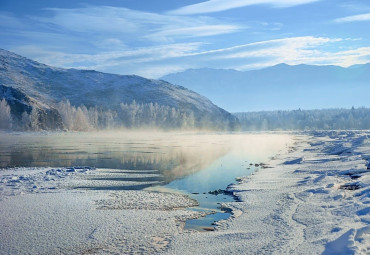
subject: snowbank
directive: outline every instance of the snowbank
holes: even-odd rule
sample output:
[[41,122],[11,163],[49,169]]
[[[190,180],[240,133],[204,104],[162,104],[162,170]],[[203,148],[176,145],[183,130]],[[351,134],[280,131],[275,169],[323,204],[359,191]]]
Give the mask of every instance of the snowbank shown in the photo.
[[[216,232],[183,231],[185,219],[197,217],[200,213],[180,209],[196,204],[193,200],[179,194],[156,193],[147,191],[124,189],[161,183],[161,176],[155,171],[140,174],[134,171],[124,170],[118,174],[117,170],[84,168],[31,168],[1,169],[0,174],[0,239],[0,254],[159,254],[355,254],[368,254],[370,245],[370,172],[369,168],[370,154],[370,132],[317,132],[295,135],[295,145],[268,162],[268,168],[264,164],[251,176],[238,178],[238,183],[229,186],[228,190],[238,196],[240,202],[222,204],[234,210],[230,219],[217,223]],[[122,185],[118,191],[116,177]]]
[[[86,167],[74,167],[70,168],[13,168],[0,170],[0,236],[0,254],[116,254],[157,253],[165,249],[171,237],[182,231],[184,223],[187,219],[199,217],[200,213],[180,209],[197,205],[195,201],[184,195],[153,192],[138,190],[123,190],[127,187],[134,189],[147,184],[148,178],[154,180],[149,183],[159,184],[155,180],[160,177],[157,171],[142,171],[146,174],[140,174],[136,171],[111,169],[97,169]],[[123,187],[117,192],[116,186]]]
[[58,168],[51,168],[47,167],[41,168],[20,167],[16,168],[0,169],[0,194],[3,196],[21,195],[26,193],[30,193],[51,192],[64,185],[63,184],[62,180],[67,177],[71,177],[77,174],[85,173],[95,169],[90,167],[80,167]]
[[235,192],[242,202],[227,204],[231,208],[239,213],[230,220],[221,222],[218,224],[218,231],[203,233],[184,233],[175,237],[171,242],[165,254],[348,254],[368,254],[370,247],[370,184],[370,172],[367,168],[370,157],[370,141],[368,132],[316,132],[303,135],[297,135],[295,144],[288,154],[276,156],[268,165],[274,168],[262,168],[249,177],[239,179],[240,183],[229,186],[229,190]]

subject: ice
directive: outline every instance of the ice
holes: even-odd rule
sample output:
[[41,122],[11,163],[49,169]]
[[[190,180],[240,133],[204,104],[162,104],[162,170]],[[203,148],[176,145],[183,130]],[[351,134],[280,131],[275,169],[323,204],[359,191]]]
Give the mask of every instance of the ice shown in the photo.
[[1,191],[0,194],[3,196],[12,196],[27,193],[32,193],[49,192],[57,187],[63,187],[62,179],[67,177],[71,177],[77,174],[81,174],[86,173],[95,169],[91,167],[83,167],[61,168],[51,168],[47,167],[41,168],[31,168],[20,167],[16,168],[2,169],[0,172],[0,187]]
[[[237,182],[228,186],[228,191],[239,197],[239,202],[222,203],[223,207],[231,208],[233,216],[215,224],[216,231],[202,233],[183,229],[185,220],[200,216],[198,212],[183,210],[196,202],[183,195],[137,190],[110,190],[115,181],[106,179],[116,177],[116,172],[102,169],[70,168],[27,168],[1,169],[0,174],[0,220],[1,254],[87,254],[272,254],[368,254],[370,247],[370,172],[368,166],[370,151],[369,132],[360,131],[295,133],[295,144],[282,151],[268,162],[269,168],[260,168],[250,176],[237,178]],[[125,181],[123,185],[140,185],[140,172],[123,172],[134,179]],[[145,172],[141,180],[158,174]],[[107,189],[97,190],[90,187],[104,187]],[[83,185],[85,189],[74,189],[78,185]]]
[[368,132],[344,131],[336,132],[314,132],[297,135],[295,148],[276,157],[268,164],[274,168],[261,169],[250,176],[238,179],[239,183],[229,186],[242,201],[238,203],[229,203],[228,207],[243,213],[238,217],[234,217],[217,225],[217,231],[210,233],[202,234],[184,233],[175,237],[171,242],[166,254],[323,254],[368,254],[370,243],[370,239],[368,227],[370,221],[369,210],[370,199],[369,195],[370,173],[367,169],[367,156],[370,151]]

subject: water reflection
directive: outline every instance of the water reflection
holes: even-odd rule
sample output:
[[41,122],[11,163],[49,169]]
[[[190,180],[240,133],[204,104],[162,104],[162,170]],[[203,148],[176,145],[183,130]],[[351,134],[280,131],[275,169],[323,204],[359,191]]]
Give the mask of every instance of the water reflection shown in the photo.
[[118,132],[104,133],[25,133],[21,135],[14,133],[0,133],[0,167],[12,167],[16,166],[29,167],[56,167],[89,166],[99,168],[91,175],[84,176],[85,180],[72,187],[93,190],[139,190],[147,188],[158,191],[169,192],[180,192],[188,195],[199,202],[199,207],[191,209],[217,212],[203,218],[187,221],[186,228],[195,229],[209,228],[214,221],[225,219],[231,214],[223,212],[218,203],[234,200],[230,196],[223,194],[214,195],[214,190],[224,189],[239,176],[246,176],[254,171],[254,164],[268,161],[268,159],[291,144],[292,139],[289,135],[263,134],[257,134],[177,133],[133,132],[126,133]]
[[137,170],[143,171],[148,170],[157,170],[163,175],[167,182],[172,180],[198,171],[206,167],[216,160],[229,152],[231,148],[227,143],[227,138],[222,136],[188,133],[151,133],[147,132],[129,133],[115,133],[55,133],[51,134],[29,133],[20,135],[16,133],[0,133],[0,167],[55,167],[88,166],[103,168]]

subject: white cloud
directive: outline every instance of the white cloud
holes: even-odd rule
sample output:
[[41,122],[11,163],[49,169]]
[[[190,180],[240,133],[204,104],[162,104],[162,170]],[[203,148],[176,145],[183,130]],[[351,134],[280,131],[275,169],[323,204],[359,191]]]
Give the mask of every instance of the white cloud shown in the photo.
[[254,5],[258,5],[262,4],[271,5],[278,8],[283,8],[315,2],[321,0],[208,0],[208,1],[186,6],[169,12],[170,14],[179,15],[190,15],[197,14],[218,12],[236,8],[244,7]]
[[208,67],[215,68],[228,68],[242,70],[257,69],[281,63],[292,64],[337,65],[346,67],[356,64],[370,63],[370,47],[351,48],[352,40],[336,38],[305,36],[262,41],[211,50],[202,50],[204,45],[200,43],[188,43],[168,44],[164,45],[112,51],[93,54],[74,54],[57,51],[47,51],[39,47],[20,47],[13,50],[18,53],[53,66],[78,68],[83,69],[91,69],[106,72],[125,74],[136,74],[151,78],[158,78],[166,74],[192,68]]
[[[40,62],[53,66],[68,68],[91,69],[102,71],[107,71],[112,68],[120,66],[122,70],[118,73],[127,74],[124,66],[135,66],[137,73],[143,73],[142,64],[155,63],[171,59],[185,57],[198,50],[202,43],[180,43],[178,44],[172,44],[157,46],[139,48],[116,51],[101,52],[96,54],[80,54],[66,53],[59,51],[45,50],[40,47],[30,46],[24,46],[13,49],[17,53],[28,57]],[[160,67],[153,64],[158,71]],[[146,67],[147,71],[152,68]]]
[[72,9],[56,9],[58,8],[46,9],[53,13],[52,17],[45,18],[35,17],[35,19],[46,24],[51,24],[71,32],[75,32],[106,35],[115,37],[120,36],[119,40],[129,40],[133,38],[149,39],[155,41],[173,41],[177,38],[190,37],[200,37],[211,36],[235,32],[243,28],[239,25],[222,22],[214,18],[206,17],[188,17],[154,13],[139,11],[118,7],[111,7],[107,6],[99,7],[89,6],[91,7]]
[[336,19],[335,18],[335,22],[340,23],[354,22],[363,21],[370,21],[370,13],[366,13],[364,14],[354,15],[340,18]]
[[259,57],[264,57],[268,56],[273,57],[275,56],[280,58],[283,60],[287,60],[298,59],[305,55],[305,51],[330,42],[334,42],[341,41],[341,39],[334,39],[319,37],[306,36],[304,37],[296,37],[279,39],[264,41],[248,44],[242,45],[232,48],[224,49],[224,51],[238,51],[225,55],[223,55],[222,58],[236,58]]
[[153,40],[157,38],[161,41],[161,38],[176,37],[199,37],[212,36],[216,35],[232,33],[239,30],[241,28],[240,27],[232,25],[202,25],[200,26],[183,27],[177,28],[171,28],[150,34],[150,35],[147,36]]
[[[265,41],[249,44],[239,46],[222,50],[220,54],[213,57],[215,59],[219,58],[224,60],[243,61],[237,65],[229,67],[239,70],[257,69],[282,63],[293,65],[300,64],[325,65],[334,65],[346,67],[356,64],[362,64],[370,62],[370,47],[360,47],[355,49],[339,47],[329,47],[336,43],[341,43],[350,40],[346,39],[334,38],[314,37],[308,36],[306,37],[296,37]],[[246,64],[239,64],[244,62]]]
[[141,68],[133,73],[144,77],[149,77],[158,78],[166,75],[170,73],[172,73],[184,71],[192,67],[191,66],[191,65],[184,64],[186,65],[172,65],[161,64],[157,65],[152,65]]
[[341,41],[344,39],[336,38],[315,37],[311,36],[305,36],[303,37],[294,37],[270,40],[262,41],[239,45],[234,46],[225,48],[203,51],[197,51],[188,53],[187,56],[197,56],[204,55],[214,59],[238,59],[255,57],[256,58],[261,58],[270,57],[275,55],[280,56],[284,54],[293,58],[298,55],[295,53],[298,50],[302,50],[306,48],[313,48],[331,42],[336,42]]
[[345,9],[346,12],[350,11],[351,12],[365,12],[370,11],[370,6],[368,2],[366,1],[360,1],[362,2],[357,1],[355,2],[347,2],[339,3],[339,5],[338,6],[344,9]]
[[119,39],[115,38],[105,38],[101,40],[95,42],[95,45],[98,47],[112,50],[113,49],[115,50],[120,49],[124,49],[128,47]]

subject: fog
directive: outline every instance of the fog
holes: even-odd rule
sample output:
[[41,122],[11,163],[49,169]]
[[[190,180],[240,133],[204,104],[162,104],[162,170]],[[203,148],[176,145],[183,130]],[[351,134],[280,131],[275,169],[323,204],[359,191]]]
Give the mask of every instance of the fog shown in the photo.
[[51,113],[47,113],[43,110],[33,107],[31,111],[20,112],[15,107],[11,108],[6,99],[0,100],[0,130],[33,131],[47,130],[84,131],[112,130],[116,129],[127,130],[148,129],[173,130],[194,130],[198,129],[209,130],[228,130],[237,128],[237,123],[235,116],[229,115],[230,119],[221,116],[215,117],[209,112],[199,112],[197,113],[192,110],[172,107],[155,103],[136,103],[135,100],[131,103],[122,103],[113,109],[104,109],[97,107],[86,107],[85,105],[75,106],[71,104],[68,100],[59,102],[55,106],[55,112]]
[[215,161],[231,153],[240,159],[253,158],[255,162],[266,161],[269,154],[286,148],[286,143],[291,143],[292,139],[289,135],[281,134],[244,134],[208,132],[164,132],[152,131],[134,131],[126,132],[118,131],[84,132],[32,132],[12,133],[0,132],[0,167],[7,167],[23,166],[28,167],[50,167],[89,166],[100,168],[108,168],[138,170],[157,170],[169,181],[196,172],[209,166]]

